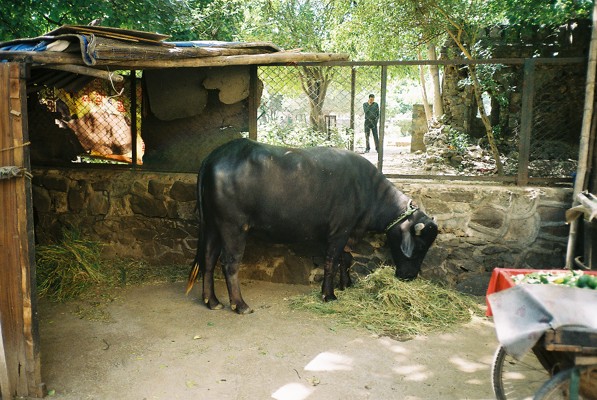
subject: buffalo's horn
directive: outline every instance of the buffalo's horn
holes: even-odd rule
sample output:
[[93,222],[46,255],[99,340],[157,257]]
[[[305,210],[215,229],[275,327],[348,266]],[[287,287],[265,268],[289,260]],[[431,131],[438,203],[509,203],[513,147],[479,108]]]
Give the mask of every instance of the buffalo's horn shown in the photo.
[[415,232],[415,233],[417,236],[421,235],[422,230],[424,229],[425,225],[424,223],[417,223],[414,228]]

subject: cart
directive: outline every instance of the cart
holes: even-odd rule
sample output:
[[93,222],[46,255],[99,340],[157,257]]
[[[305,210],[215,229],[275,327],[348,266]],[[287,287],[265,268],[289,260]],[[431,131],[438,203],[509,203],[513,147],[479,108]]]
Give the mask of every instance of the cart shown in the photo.
[[511,275],[538,271],[530,270],[496,269],[488,288],[488,315],[493,315],[500,344],[494,356],[491,373],[493,389],[497,399],[597,399],[597,291],[552,285],[514,285]]

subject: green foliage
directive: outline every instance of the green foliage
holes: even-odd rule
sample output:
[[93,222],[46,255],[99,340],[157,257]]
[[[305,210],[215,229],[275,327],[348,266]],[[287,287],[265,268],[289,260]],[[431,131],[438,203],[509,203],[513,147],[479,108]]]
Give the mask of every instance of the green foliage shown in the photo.
[[268,123],[270,124],[260,125],[259,132],[259,141],[270,144],[293,147],[309,147],[322,146],[340,148],[347,148],[352,137],[351,133],[348,129],[344,130],[332,129],[329,133],[314,130],[306,125],[297,124],[287,125],[282,125],[278,123]]
[[239,0],[117,0],[99,0],[91,2],[79,0],[56,0],[50,1],[28,0],[0,2],[0,40],[39,36],[63,25],[86,25],[95,19],[101,19],[101,25],[121,28],[155,32],[171,35],[173,40],[233,40],[243,17],[244,2]]
[[470,137],[466,134],[449,127],[448,134],[447,136],[448,140],[449,146],[456,150],[460,153],[464,153],[468,147],[472,145]]

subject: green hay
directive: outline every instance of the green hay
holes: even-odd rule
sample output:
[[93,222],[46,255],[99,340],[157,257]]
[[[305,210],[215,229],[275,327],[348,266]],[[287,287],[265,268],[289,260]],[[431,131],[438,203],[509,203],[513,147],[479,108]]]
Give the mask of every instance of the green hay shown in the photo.
[[102,282],[105,278],[101,271],[101,263],[100,258],[101,244],[80,239],[78,233],[71,231],[63,231],[63,239],[59,244],[40,246],[36,247],[36,257],[38,293],[41,297],[47,297],[53,300],[61,301],[78,297],[95,283]]
[[481,310],[477,300],[424,279],[417,279],[408,283],[395,278],[393,268],[381,267],[360,281],[352,288],[336,292],[339,301],[323,303],[319,292],[295,297],[289,301],[292,308],[305,310],[334,317],[341,323],[356,326],[364,327],[378,334],[404,340],[415,336],[448,330],[455,325],[469,322],[474,314],[481,315]]
[[126,259],[122,260],[107,260],[101,258],[102,243],[81,239],[78,232],[70,231],[64,231],[61,243],[36,247],[36,263],[38,295],[54,301],[62,301],[75,299],[108,300],[114,299],[114,291],[128,285],[135,285],[184,281],[188,275],[189,266],[173,265],[151,265],[142,261]]

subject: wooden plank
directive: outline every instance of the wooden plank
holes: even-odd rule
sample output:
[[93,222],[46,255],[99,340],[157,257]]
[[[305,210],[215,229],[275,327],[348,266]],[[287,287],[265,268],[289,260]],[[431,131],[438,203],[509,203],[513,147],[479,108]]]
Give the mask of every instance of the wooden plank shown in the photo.
[[258,70],[257,66],[250,66],[250,83],[249,98],[248,111],[249,127],[248,125],[249,133],[249,138],[257,141],[257,124],[259,101],[261,97],[261,92],[259,92],[259,87]]
[[107,37],[116,37],[120,39],[135,41],[144,41],[150,43],[160,43],[164,40],[170,38],[170,35],[166,35],[157,33],[135,30],[101,26],[79,25],[64,25],[56,29],[45,34],[45,36],[55,36],[65,34],[77,34],[81,33],[90,34],[94,34]]
[[[41,379],[39,349],[39,339],[37,327],[34,281],[34,266],[33,229],[31,193],[31,183],[28,177],[21,177],[0,181],[0,227],[0,252],[3,256],[0,260],[0,316],[3,330],[9,385],[13,395],[25,397],[40,397],[44,394]],[[22,77],[25,73],[24,64],[2,63],[0,67],[0,165],[23,167],[30,170],[27,146],[23,145],[28,137],[27,132],[26,92],[25,81]]]

